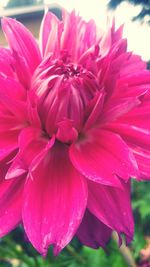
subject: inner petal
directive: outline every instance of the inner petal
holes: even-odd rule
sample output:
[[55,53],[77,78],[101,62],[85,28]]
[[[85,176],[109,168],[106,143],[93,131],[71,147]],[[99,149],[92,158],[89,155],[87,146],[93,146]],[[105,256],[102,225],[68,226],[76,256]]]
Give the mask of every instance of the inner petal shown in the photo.
[[33,78],[33,83],[32,87],[37,97],[38,110],[41,120],[43,127],[49,135],[56,134],[59,128],[59,137],[61,136],[60,132],[61,128],[59,126],[61,122],[68,120],[71,121],[71,125],[78,133],[82,129],[85,118],[85,110],[89,102],[95,95],[99,89],[99,86],[96,78],[93,73],[87,70],[80,65],[69,61],[69,56],[63,51],[60,59],[55,60],[51,60],[51,57],[50,57],[43,61],[36,71]]

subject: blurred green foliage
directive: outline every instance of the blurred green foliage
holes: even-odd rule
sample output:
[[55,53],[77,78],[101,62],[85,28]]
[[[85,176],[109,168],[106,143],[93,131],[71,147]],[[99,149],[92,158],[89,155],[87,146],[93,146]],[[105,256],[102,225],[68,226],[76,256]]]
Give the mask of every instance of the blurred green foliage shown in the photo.
[[[102,249],[94,250],[84,246],[75,238],[68,247],[63,250],[58,257],[54,257],[52,253],[51,247],[46,258],[41,257],[34,249],[28,241],[21,227],[19,227],[10,234],[4,238],[0,240],[0,267],[83,267],[125,267],[129,266],[129,262],[128,264],[126,258],[122,253],[114,239],[110,241],[105,251]],[[139,253],[141,249],[145,246],[145,235],[150,235],[150,193],[149,195],[150,188],[150,184],[146,182],[139,182],[141,183],[134,182],[133,185],[132,196],[132,200],[134,212],[135,222],[135,236],[133,241],[129,248],[130,253],[138,265],[139,259]]]

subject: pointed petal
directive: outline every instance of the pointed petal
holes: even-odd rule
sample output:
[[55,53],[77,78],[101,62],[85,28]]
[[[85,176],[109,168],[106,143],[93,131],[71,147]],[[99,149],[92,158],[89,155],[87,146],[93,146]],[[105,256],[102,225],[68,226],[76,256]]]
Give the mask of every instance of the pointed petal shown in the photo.
[[0,93],[2,94],[6,94],[10,96],[8,97],[18,100],[22,101],[26,100],[26,92],[22,85],[16,80],[10,77],[7,77],[7,79],[2,77],[0,77]]
[[104,109],[99,120],[101,124],[108,123],[113,121],[125,114],[127,113],[135,107],[139,105],[141,103],[139,99],[136,97],[127,97],[129,98],[113,99],[111,100],[104,105]]
[[86,205],[87,198],[86,183],[83,177],[74,169],[69,160],[68,155],[68,150],[67,146],[57,143],[47,154],[32,174],[32,179],[29,178],[26,184],[25,188],[23,212],[23,219],[25,230],[30,241],[37,250],[44,255],[47,253],[48,245],[54,245],[54,253],[57,254],[67,245],[74,235],[82,219]]
[[28,127],[24,129],[20,132],[19,139],[19,151],[17,155],[14,159],[13,162],[8,170],[7,174],[5,178],[6,179],[16,178],[17,177],[29,171],[30,167],[33,163],[33,161],[37,158],[39,154],[43,153],[46,146],[47,146],[48,140],[42,136],[42,131],[36,128]]
[[150,180],[150,149],[148,148],[149,149],[142,148],[138,146],[132,144],[132,145],[130,144],[131,147],[136,159],[139,169],[140,175],[140,179],[143,180]]
[[123,86],[125,83],[129,85],[127,86],[135,86],[143,84],[147,84],[148,85],[150,81],[150,77],[149,72],[148,70],[142,70],[144,71],[139,70],[139,71],[134,72],[136,73],[130,73],[129,71],[128,75],[124,75],[119,79],[118,84],[118,85]]
[[25,93],[24,89],[19,83],[12,79],[6,78],[8,79],[1,78],[0,76],[0,104],[4,106],[4,108],[5,108],[13,114],[14,114],[16,118],[22,120],[20,121],[24,121],[27,118],[26,113],[26,105],[24,100],[26,99],[25,97]]
[[41,58],[39,49],[37,44],[34,38],[30,32],[20,23],[13,19],[9,18],[3,18],[2,21],[2,26],[3,30],[6,35],[9,45],[12,50],[17,52],[18,54],[24,58],[31,72],[32,73],[40,62]]
[[133,144],[145,148],[149,147],[150,143],[150,129],[141,128],[141,127],[134,125],[125,123],[117,122],[119,123],[114,123],[110,124],[107,128],[111,129],[111,131],[113,131],[117,133],[126,141],[132,145]]
[[51,53],[52,51],[53,55],[54,55],[59,52],[60,48],[60,37],[63,29],[61,21],[53,14],[49,12],[46,11],[43,19],[42,22],[40,30],[40,43],[42,54],[44,57],[48,55],[48,53]]
[[89,247],[94,248],[99,248],[100,246],[104,248],[106,244],[109,240],[111,236],[112,230],[95,217],[91,212],[87,209],[84,216],[80,226],[79,227],[76,234],[81,243]]
[[[71,56],[72,60],[76,61],[77,60],[82,58],[82,63],[84,62],[86,65],[86,60],[84,60],[87,55],[86,51],[88,51],[90,47],[97,45],[98,41],[97,39],[101,38],[101,34],[97,37],[96,29],[96,25],[94,21],[95,20],[91,20],[87,22],[86,22],[79,16],[77,16],[75,11],[74,10],[70,13],[69,14],[66,10],[62,10],[62,16],[63,24],[64,28],[61,37],[61,50],[64,51],[68,51],[68,52]],[[83,57],[81,56],[84,55]]]
[[24,180],[16,179],[12,181],[1,180],[0,185],[0,237],[2,237],[15,228],[21,221],[22,198],[22,197],[24,182]]
[[18,148],[18,131],[16,132],[17,131],[11,132],[11,131],[9,132],[5,131],[7,132],[0,133],[0,161],[4,159],[4,158],[10,154]]
[[26,90],[29,90],[31,85],[32,72],[31,71],[29,68],[27,63],[24,57],[19,54],[15,51],[12,52],[14,61],[13,64],[14,69],[18,79],[22,85],[23,85]]
[[147,101],[147,99],[146,94],[144,98],[142,101],[141,105],[137,108],[135,108],[127,114],[123,116],[119,119],[108,125],[108,128],[117,133],[123,138],[130,148],[134,155],[138,165],[140,174],[140,179],[144,179],[149,180],[150,178],[150,167],[149,169],[150,163],[150,125],[149,121],[150,113],[150,108],[149,101]]
[[34,91],[29,91],[27,99],[27,106],[28,114],[28,118],[32,126],[38,129],[41,129],[42,127],[40,118],[38,113],[36,100],[36,96]]
[[89,104],[86,109],[87,109],[85,115],[85,117],[87,112],[88,114],[89,109],[91,109],[90,113],[87,119],[87,120],[84,125],[83,131],[87,131],[86,130],[91,128],[97,121],[99,118],[103,107],[105,94],[103,90],[102,92],[99,93],[95,95],[95,96],[89,103]]
[[117,30],[115,26],[116,26],[115,23],[116,25],[115,20],[115,18],[113,18],[111,30],[112,36],[112,43],[115,44],[113,43],[120,41],[118,40],[122,39],[124,25],[121,25]]
[[6,75],[8,77],[14,77],[14,71],[12,67],[13,58],[10,50],[7,48],[0,47],[0,75],[4,76]]
[[13,77],[14,75],[13,71],[10,65],[8,65],[6,61],[4,60],[6,59],[0,58],[0,75],[4,76],[4,77],[8,76],[6,77]]
[[[14,75],[13,70],[14,72],[12,65],[13,59],[12,54],[10,50],[10,49],[2,47],[0,47],[0,60],[7,65],[4,66],[8,65],[7,66],[7,73],[4,72],[6,75],[8,74],[9,77],[14,77]],[[0,66],[1,71],[3,72],[3,70]]]
[[73,164],[77,170],[91,180],[107,185],[117,186],[121,186],[120,178],[126,181],[132,176],[137,175],[137,165],[135,160],[131,152],[126,144],[120,137],[120,136],[108,131],[100,129],[92,129],[87,135],[82,137],[75,143],[71,145],[70,150],[70,157]]
[[106,186],[95,183],[89,181],[89,190],[88,207],[91,213],[93,213],[96,217],[113,230],[116,230],[119,234],[124,233],[127,237],[127,243],[131,241],[133,237],[134,229],[134,225],[131,206],[129,184],[123,183],[123,189],[121,189],[109,186]]

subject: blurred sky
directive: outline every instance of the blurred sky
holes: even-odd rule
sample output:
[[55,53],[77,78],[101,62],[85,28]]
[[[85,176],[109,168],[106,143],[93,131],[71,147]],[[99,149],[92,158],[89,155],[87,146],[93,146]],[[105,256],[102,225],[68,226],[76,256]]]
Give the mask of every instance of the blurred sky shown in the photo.
[[[53,4],[55,3],[64,7],[68,10],[76,9],[79,13],[81,15],[87,20],[91,18],[94,18],[97,24],[104,28],[106,25],[107,16],[112,17],[114,14],[116,19],[116,23],[119,27],[120,24],[124,23],[124,36],[128,38],[128,50],[133,51],[138,54],[142,55],[143,59],[148,60],[150,59],[150,27],[145,23],[141,24],[139,21],[135,22],[131,22],[132,17],[138,14],[140,7],[134,6],[125,2],[120,5],[114,12],[108,12],[107,7],[108,0],[88,0],[90,1],[82,0],[58,0],[54,1],[50,0],[45,0],[45,4]],[[7,4],[8,0],[0,0],[0,5],[3,5]]]

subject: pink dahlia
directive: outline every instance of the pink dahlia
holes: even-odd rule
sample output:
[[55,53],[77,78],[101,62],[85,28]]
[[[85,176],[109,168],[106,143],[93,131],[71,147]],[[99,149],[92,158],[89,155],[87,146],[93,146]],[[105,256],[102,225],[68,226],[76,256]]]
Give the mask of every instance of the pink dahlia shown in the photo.
[[40,33],[40,49],[32,35],[22,24],[10,18],[3,18],[2,26],[10,48],[0,48],[0,178],[0,237],[4,236],[21,222],[29,239],[35,248],[45,256],[50,245],[54,245],[54,254],[59,253],[71,240],[76,235],[83,244],[95,248],[104,247],[110,238],[112,230],[116,230],[121,240],[121,234],[125,234],[127,243],[132,240],[134,228],[130,198],[130,181],[132,177],[141,180],[150,178],[150,74],[140,57],[127,51],[127,41],[122,38],[122,27],[116,30],[114,21],[105,33],[97,28],[93,20],[86,22],[74,12],[70,13],[63,11],[62,22],[53,13],[46,13],[42,22]]

